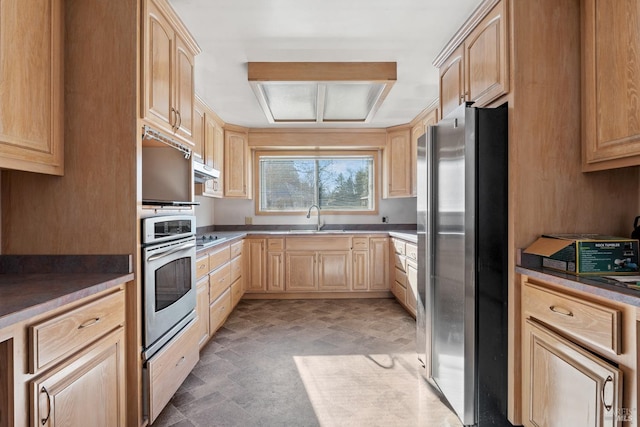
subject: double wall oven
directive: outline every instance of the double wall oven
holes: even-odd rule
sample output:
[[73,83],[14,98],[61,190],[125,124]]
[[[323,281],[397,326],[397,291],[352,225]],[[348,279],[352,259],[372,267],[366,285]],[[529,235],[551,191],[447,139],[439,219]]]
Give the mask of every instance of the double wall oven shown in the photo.
[[195,261],[196,255],[195,216],[185,215],[176,215],[172,216],[159,216],[142,219],[142,256],[143,278],[143,357],[147,361],[168,342],[196,316]]

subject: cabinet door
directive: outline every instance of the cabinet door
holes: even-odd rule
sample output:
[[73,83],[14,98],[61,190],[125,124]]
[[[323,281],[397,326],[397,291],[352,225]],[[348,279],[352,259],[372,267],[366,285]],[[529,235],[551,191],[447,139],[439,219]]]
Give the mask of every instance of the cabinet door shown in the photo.
[[63,34],[64,8],[62,0],[36,1],[32,0],[0,1],[0,87],[0,167],[61,175],[63,174],[63,88]]
[[145,34],[144,71],[144,106],[143,116],[165,129],[172,131],[177,117],[173,108],[173,94],[172,90],[174,43],[174,31],[169,22],[153,1],[146,1],[147,10]]
[[414,316],[416,316],[417,302],[417,264],[413,261],[408,260],[406,264],[406,305],[410,313]]
[[524,386],[523,390],[524,424],[528,426],[567,426],[571,425],[589,427],[618,425],[616,415],[621,406],[622,386],[622,372],[602,359],[576,345],[538,323],[527,319],[524,328],[524,351],[523,358]]
[[266,290],[266,262],[265,239],[248,239],[245,241],[246,255],[247,253],[245,268],[246,273],[245,288],[246,292],[262,292]]
[[249,161],[248,154],[247,137],[246,133],[225,130],[224,157],[224,196],[230,198],[250,198],[249,177]]
[[194,144],[193,153],[193,160],[201,163],[205,163],[205,151],[206,153],[205,144],[205,112],[206,108],[200,99],[196,97],[193,109],[193,125],[192,140]]
[[507,93],[509,88],[509,71],[507,50],[506,0],[498,3],[478,25],[465,40],[464,46],[465,50],[465,62],[466,100],[474,102],[476,106],[483,106]]
[[286,287],[287,291],[313,291],[317,290],[316,270],[316,252],[298,251],[286,251],[286,258],[285,266],[286,276]]
[[585,170],[594,170],[640,164],[640,109],[638,105],[640,86],[640,12],[637,1],[599,0],[582,0],[582,86],[583,166]]
[[268,252],[267,257],[267,290],[270,291],[282,292],[285,288],[284,281],[284,252]]
[[208,340],[209,336],[209,278],[207,276],[198,281],[196,286],[197,292],[197,304],[196,309],[197,315],[196,326],[198,330],[199,342],[199,346],[201,349]]
[[119,328],[82,352],[70,362],[46,374],[31,382],[32,426],[57,426],[74,427],[93,426],[102,427],[125,426],[124,355],[124,335],[123,328]]
[[440,68],[440,120],[463,103],[465,98],[464,89],[464,61],[463,57],[464,51],[464,45],[461,45],[454,51]]
[[369,290],[388,290],[390,289],[388,276],[389,278],[389,238],[385,237],[372,237],[370,240],[370,273]]
[[369,251],[358,250],[352,252],[353,263],[352,284],[352,289],[355,291],[366,291],[369,287]]
[[410,197],[412,194],[412,162],[413,158],[412,153],[412,147],[409,128],[401,130],[389,132],[387,136],[387,144],[385,150],[385,175],[386,181],[384,196],[388,198],[399,197]]
[[211,162],[213,167],[219,171],[220,175],[213,190],[213,197],[223,197],[225,169],[224,164],[224,129],[217,121],[213,130],[213,140],[212,142],[213,146]]
[[174,107],[177,113],[177,119],[174,125],[176,134],[184,137],[188,142],[192,142],[192,136],[194,125],[194,116],[193,112],[194,102],[194,93],[195,89],[194,82],[194,56],[189,50],[182,39],[178,35],[174,38],[176,47],[175,52],[175,103]]
[[321,290],[336,290],[344,291],[350,289],[351,274],[350,273],[350,251],[323,251],[318,253],[318,288]]

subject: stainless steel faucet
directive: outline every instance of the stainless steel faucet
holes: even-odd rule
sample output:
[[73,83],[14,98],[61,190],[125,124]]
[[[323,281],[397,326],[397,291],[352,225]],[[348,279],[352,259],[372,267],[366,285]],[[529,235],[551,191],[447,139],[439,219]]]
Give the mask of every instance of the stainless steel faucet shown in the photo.
[[320,231],[322,226],[321,223],[320,213],[320,209],[318,205],[316,204],[312,204],[309,209],[306,217],[309,218],[310,218],[311,209],[315,207],[317,210],[317,231]]

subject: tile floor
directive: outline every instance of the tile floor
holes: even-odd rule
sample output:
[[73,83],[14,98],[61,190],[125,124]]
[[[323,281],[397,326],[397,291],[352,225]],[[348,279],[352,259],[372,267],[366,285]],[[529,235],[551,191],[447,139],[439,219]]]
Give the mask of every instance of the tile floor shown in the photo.
[[202,350],[200,361],[153,425],[157,427],[251,426],[398,427],[424,426],[433,427],[461,426],[458,419],[440,400],[431,387],[420,377],[415,349],[415,322],[394,299],[370,299],[366,300],[242,300],[225,324]]

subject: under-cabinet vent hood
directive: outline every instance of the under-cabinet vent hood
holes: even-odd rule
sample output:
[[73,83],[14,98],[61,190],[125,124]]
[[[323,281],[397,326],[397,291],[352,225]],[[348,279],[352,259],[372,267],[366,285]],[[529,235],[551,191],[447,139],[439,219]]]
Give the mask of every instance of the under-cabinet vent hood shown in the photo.
[[213,168],[200,162],[195,161],[193,162],[194,176],[194,182],[199,183],[203,183],[208,180],[215,179],[219,178],[220,174],[219,170]]

